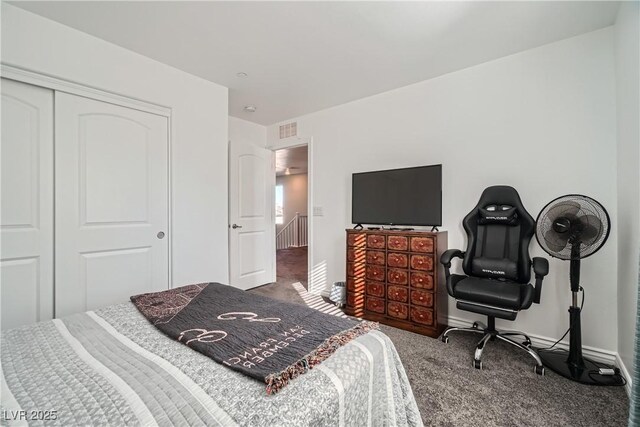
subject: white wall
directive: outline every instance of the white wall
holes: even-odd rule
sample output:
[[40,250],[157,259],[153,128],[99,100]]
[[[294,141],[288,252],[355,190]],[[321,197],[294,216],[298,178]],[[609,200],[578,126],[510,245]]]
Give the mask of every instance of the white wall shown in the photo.
[[291,175],[276,176],[276,185],[283,185],[284,219],[283,224],[276,225],[276,232],[280,231],[288,222],[292,220],[297,212],[303,215],[307,215],[307,200],[308,186],[307,174],[295,174]]
[[640,2],[623,2],[620,8],[615,27],[615,47],[617,98],[617,131],[618,209],[617,226],[619,239],[618,244],[618,352],[627,370],[633,372],[633,354],[636,319],[638,287],[638,265],[640,254],[640,111],[639,103],[640,91],[639,83],[640,77]]
[[[535,218],[545,204],[557,196],[569,193],[587,194],[603,202],[614,219],[617,213],[616,194],[616,109],[612,27],[523,52],[395,90],[297,118],[299,135],[313,138],[314,205],[323,207],[324,214],[314,218],[314,286],[327,286],[345,276],[345,227],[350,227],[351,173],[361,171],[443,163],[443,225],[449,232],[449,248],[463,248],[466,240],[460,221],[475,204],[484,188],[496,184],[508,184],[517,188],[527,208]],[[617,347],[617,303],[616,299],[617,231],[614,227],[607,244],[599,253],[583,262],[582,281],[587,293],[583,320],[584,344],[614,351]],[[515,323],[507,322],[502,325],[549,337],[560,337],[567,327],[570,298],[567,262],[550,259],[551,271],[545,282],[541,304],[521,313]],[[470,319],[478,317],[455,309],[450,299],[450,315]],[[268,128],[269,143],[277,141],[278,123]],[[531,246],[533,256],[546,256],[534,241]]]
[[266,127],[258,124],[234,117],[230,116],[228,117],[229,135],[229,140],[231,144],[239,144],[256,145],[262,147],[266,147]]
[[11,65],[168,107],[172,110],[171,134],[172,200],[172,273],[174,286],[203,281],[228,282],[227,217],[227,116],[228,92],[226,88],[204,80],[81,32],[2,2],[2,62]]

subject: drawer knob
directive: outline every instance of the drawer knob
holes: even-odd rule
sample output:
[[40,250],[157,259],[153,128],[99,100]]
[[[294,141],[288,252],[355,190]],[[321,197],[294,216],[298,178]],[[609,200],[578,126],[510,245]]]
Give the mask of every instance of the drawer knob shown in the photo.
[[423,282],[423,279],[419,278],[421,279],[418,279],[418,282],[421,283]]

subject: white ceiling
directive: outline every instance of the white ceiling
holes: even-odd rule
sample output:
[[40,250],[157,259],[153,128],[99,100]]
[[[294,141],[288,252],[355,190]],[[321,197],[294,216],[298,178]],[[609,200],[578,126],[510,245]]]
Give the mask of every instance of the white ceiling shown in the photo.
[[[276,176],[299,174],[306,174],[308,171],[308,146],[306,145],[296,147],[278,150],[275,153],[275,162]],[[289,169],[289,173],[287,173],[287,169]]]
[[[619,4],[615,2],[336,2],[120,2],[96,1],[78,2],[37,1],[12,3],[18,6],[230,88],[230,115],[266,125],[396,88],[613,24]],[[250,104],[258,107],[255,113],[244,112],[243,107]],[[243,79],[236,77],[237,72],[245,72],[249,76]]]

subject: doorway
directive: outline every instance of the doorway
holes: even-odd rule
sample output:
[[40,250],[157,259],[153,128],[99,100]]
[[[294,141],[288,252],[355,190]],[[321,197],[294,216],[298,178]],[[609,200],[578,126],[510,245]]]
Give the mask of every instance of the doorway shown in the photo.
[[275,219],[276,283],[288,285],[298,282],[308,289],[308,274],[309,212],[308,145],[299,145],[275,150],[275,189],[274,193]]
[[[285,283],[290,285],[297,282],[301,283],[300,289],[307,288],[312,291],[321,287],[314,285],[318,281],[315,277],[324,271],[311,268],[313,256],[313,216],[308,214],[313,203],[313,138],[290,138],[275,145],[264,147],[256,144],[249,138],[241,137],[229,143],[229,267],[230,285],[245,290],[257,288],[267,284]],[[280,207],[276,212],[276,175],[287,177],[293,175],[303,175],[306,180],[306,202],[290,211],[292,198],[286,194],[284,184],[278,188]],[[298,227],[290,226],[289,230],[297,230],[291,241],[282,243],[279,248],[293,250],[280,252],[281,258],[280,266],[276,269],[276,227],[283,230],[293,217],[288,212],[298,213],[297,221]],[[280,159],[280,173],[276,173],[276,157],[279,151]],[[281,240],[287,232],[283,232],[280,236]],[[279,178],[284,182],[286,178]]]

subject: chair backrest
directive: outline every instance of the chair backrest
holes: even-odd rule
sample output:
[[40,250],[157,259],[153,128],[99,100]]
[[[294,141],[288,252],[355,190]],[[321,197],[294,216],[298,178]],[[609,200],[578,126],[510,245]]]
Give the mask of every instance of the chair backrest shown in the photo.
[[523,206],[519,195],[515,189],[509,186],[492,186],[484,190],[477,205],[463,220],[463,226],[467,234],[468,240],[467,248],[463,262],[463,269],[468,276],[510,280],[521,283],[528,283],[531,275],[531,261],[528,247],[535,228],[535,221]]

